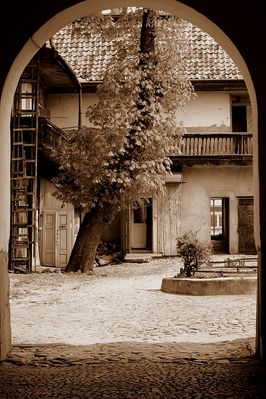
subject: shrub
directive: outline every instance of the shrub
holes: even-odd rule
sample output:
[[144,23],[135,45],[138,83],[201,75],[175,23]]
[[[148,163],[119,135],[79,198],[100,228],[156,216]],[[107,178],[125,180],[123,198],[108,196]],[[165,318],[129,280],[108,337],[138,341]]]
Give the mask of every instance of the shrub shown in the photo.
[[197,233],[190,230],[184,233],[183,236],[177,238],[177,254],[182,258],[184,267],[180,269],[180,276],[190,277],[195,274],[198,269],[202,263],[206,262],[210,259],[212,252],[212,247],[210,243],[201,241],[197,238]]

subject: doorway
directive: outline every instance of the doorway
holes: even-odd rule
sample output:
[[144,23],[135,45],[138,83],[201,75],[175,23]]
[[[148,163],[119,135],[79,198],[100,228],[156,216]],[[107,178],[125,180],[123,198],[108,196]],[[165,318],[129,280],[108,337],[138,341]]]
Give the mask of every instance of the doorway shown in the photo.
[[229,249],[229,198],[220,198],[216,197],[216,198],[210,198],[211,227],[211,239],[213,247],[215,253],[228,253]]
[[238,198],[238,231],[239,253],[255,254],[256,252],[255,244],[254,239],[254,210],[253,197],[248,197],[244,198]]
[[52,210],[50,211],[44,211],[43,214],[42,240],[41,263],[44,266],[66,267],[69,258],[72,246],[72,225],[73,215],[71,211],[58,211]]
[[149,199],[144,200],[143,205],[141,205],[136,208],[132,209],[132,245],[131,243],[132,250],[145,250],[152,251],[152,198],[147,198]]

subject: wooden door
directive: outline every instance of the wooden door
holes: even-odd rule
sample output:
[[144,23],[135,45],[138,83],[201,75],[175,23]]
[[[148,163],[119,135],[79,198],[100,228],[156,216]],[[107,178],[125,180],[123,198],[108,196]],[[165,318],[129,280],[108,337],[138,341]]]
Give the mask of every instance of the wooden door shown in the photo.
[[239,253],[252,253],[250,254],[256,253],[256,250],[254,240],[254,217],[253,200],[252,196],[247,198],[239,198],[238,215],[238,231],[239,249]]
[[70,213],[72,212],[64,211],[59,211],[57,215],[57,221],[56,232],[57,236],[56,245],[56,266],[60,267],[64,267],[67,265],[69,254],[70,256],[71,241],[70,243],[71,238],[70,229]]
[[41,262],[43,266],[55,266],[55,260],[56,234],[55,236],[56,228],[56,212],[54,211],[45,211],[43,212],[42,233],[42,258]]
[[72,246],[72,231],[73,215],[71,211],[44,211],[43,213],[42,250],[42,258],[41,262],[43,266],[47,266],[66,267],[70,254]]

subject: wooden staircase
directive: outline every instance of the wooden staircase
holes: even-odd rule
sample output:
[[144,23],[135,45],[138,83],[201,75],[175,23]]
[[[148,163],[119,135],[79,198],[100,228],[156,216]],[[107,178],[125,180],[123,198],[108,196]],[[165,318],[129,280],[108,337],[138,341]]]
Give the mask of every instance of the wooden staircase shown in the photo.
[[12,117],[11,136],[11,226],[10,249],[9,269],[13,270],[22,268],[28,271],[32,271],[36,257],[37,233],[37,172],[38,138],[39,98],[39,66],[38,57],[35,57],[28,65],[25,69],[18,84],[14,99],[14,105]]

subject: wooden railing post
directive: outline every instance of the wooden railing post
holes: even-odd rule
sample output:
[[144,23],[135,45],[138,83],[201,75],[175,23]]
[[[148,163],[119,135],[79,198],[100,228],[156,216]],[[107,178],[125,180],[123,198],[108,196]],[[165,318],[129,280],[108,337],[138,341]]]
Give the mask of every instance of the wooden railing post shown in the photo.
[[183,142],[181,150],[183,155],[190,156],[216,156],[223,155],[232,156],[239,155],[237,156],[246,155],[252,156],[253,151],[252,148],[252,133],[239,133],[233,132],[219,133],[211,133],[207,132],[205,133],[189,133],[185,134],[183,138]]

